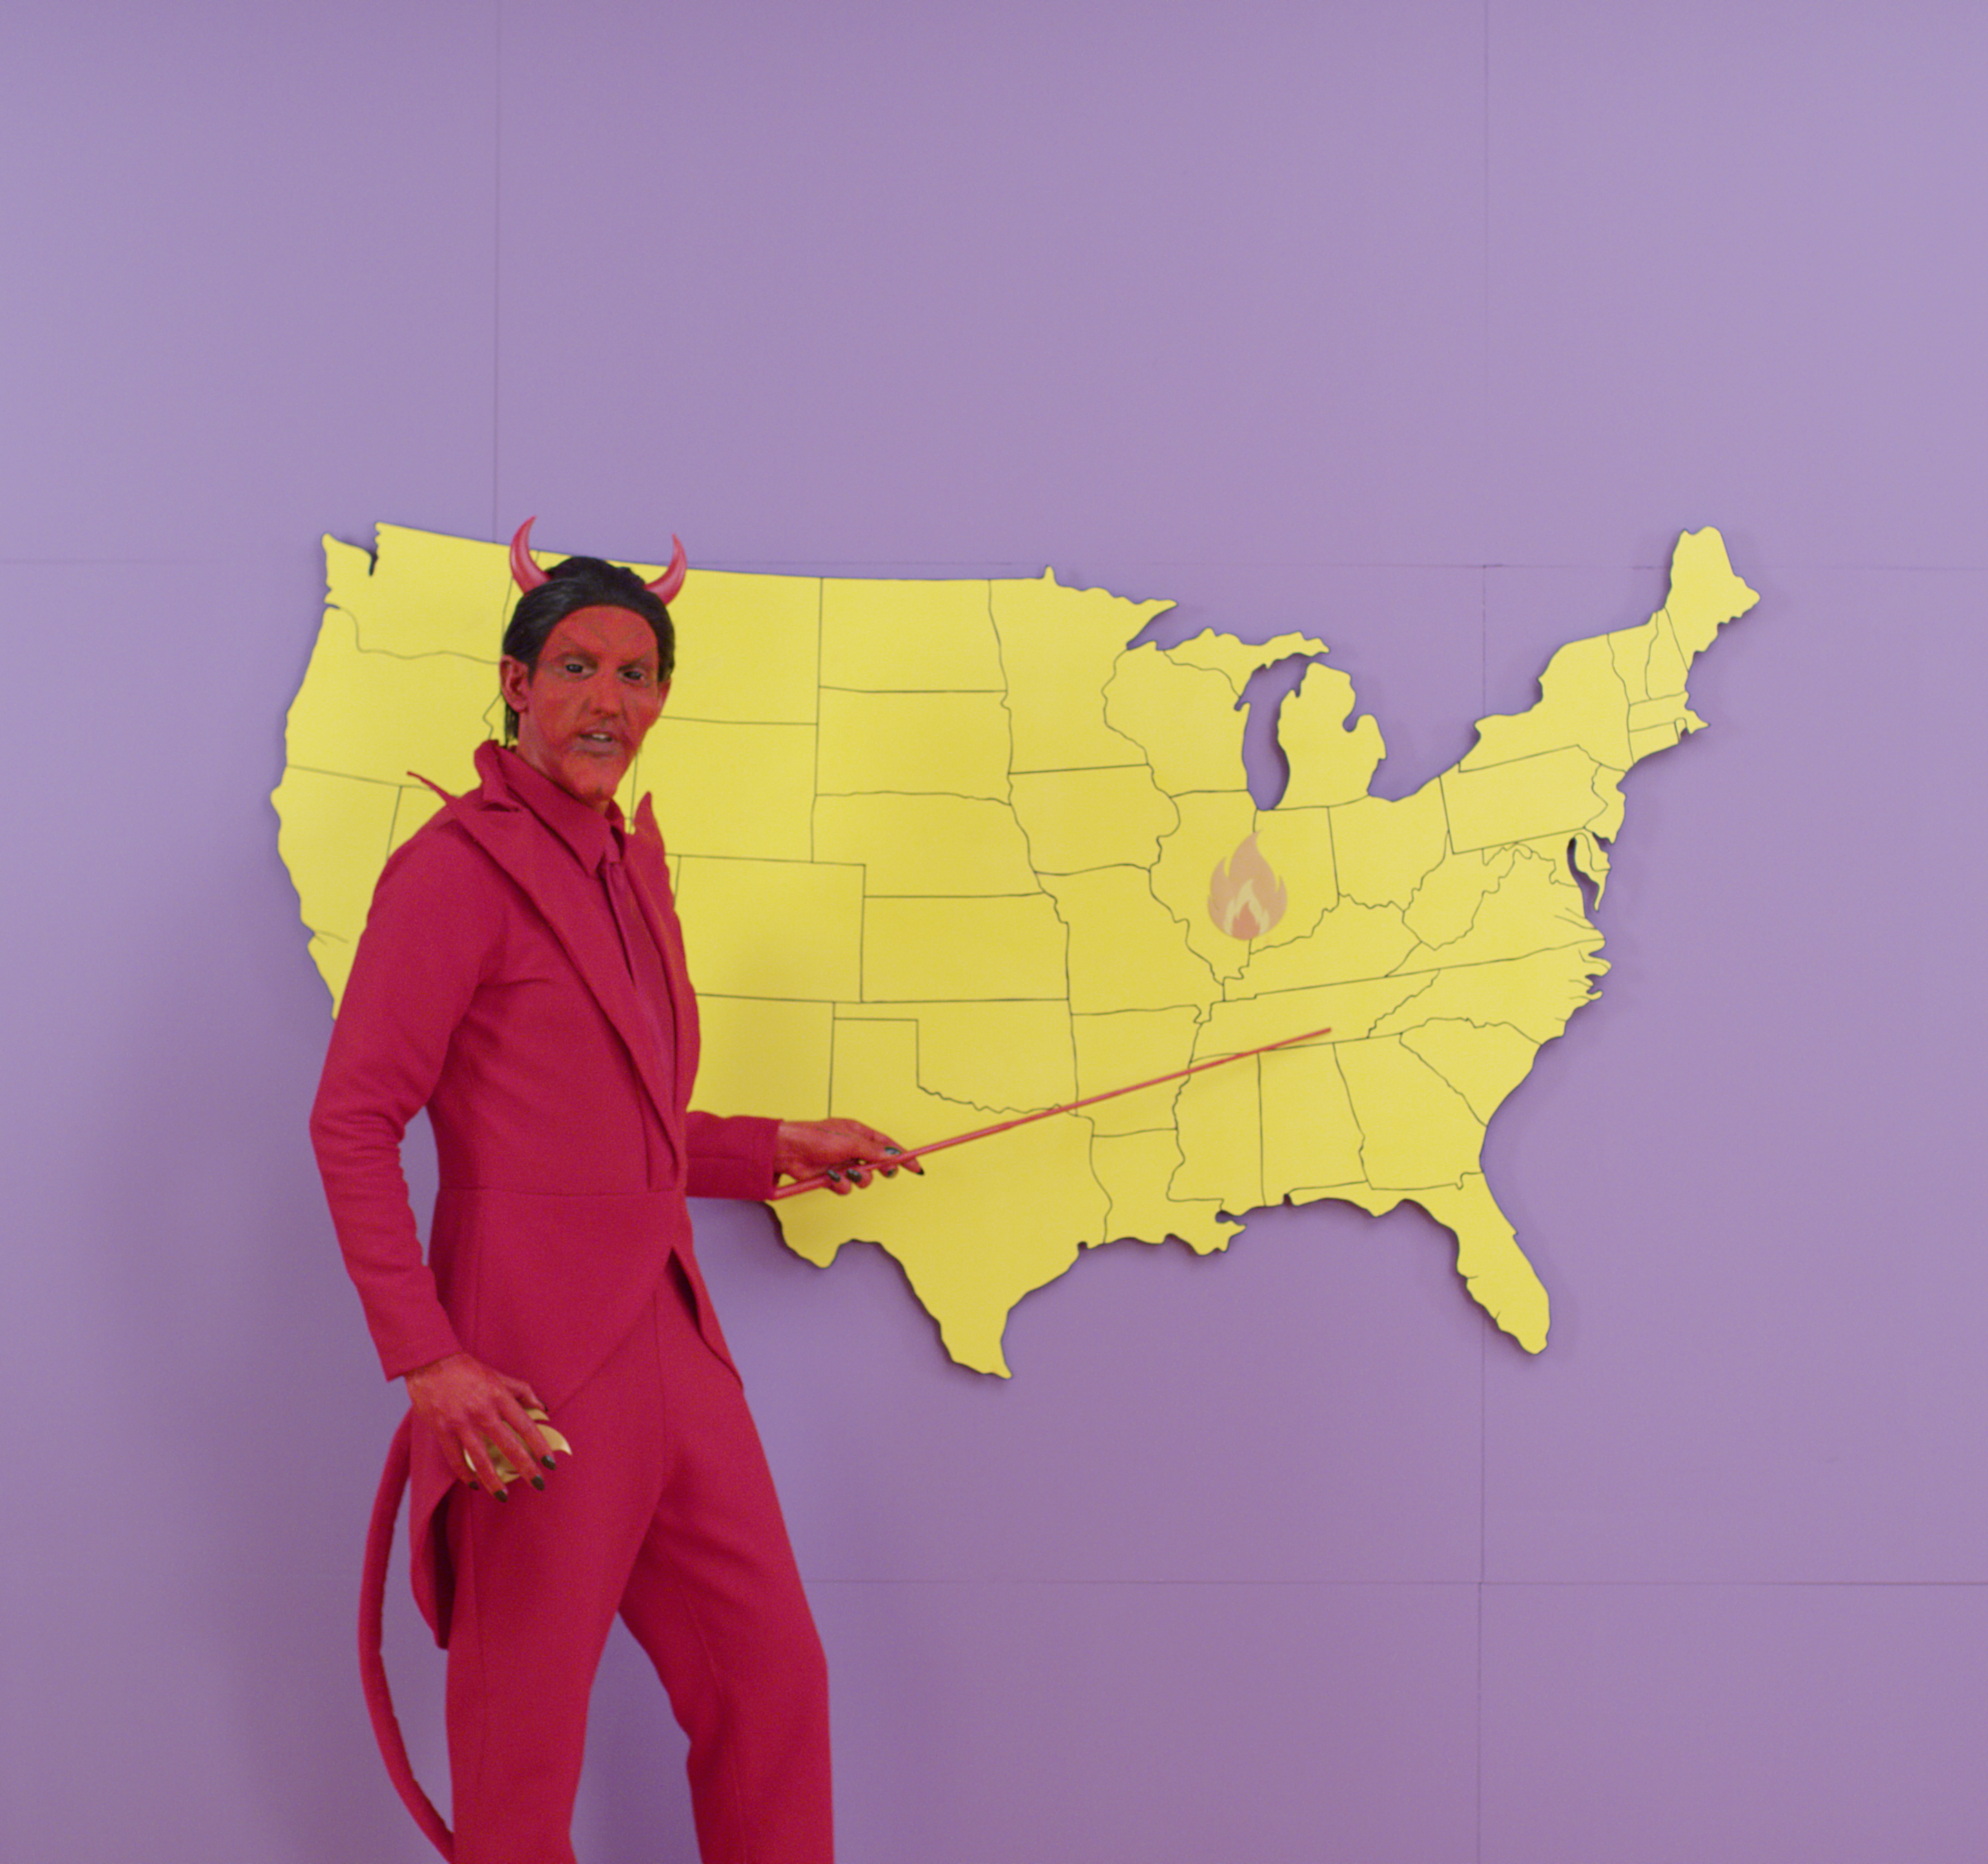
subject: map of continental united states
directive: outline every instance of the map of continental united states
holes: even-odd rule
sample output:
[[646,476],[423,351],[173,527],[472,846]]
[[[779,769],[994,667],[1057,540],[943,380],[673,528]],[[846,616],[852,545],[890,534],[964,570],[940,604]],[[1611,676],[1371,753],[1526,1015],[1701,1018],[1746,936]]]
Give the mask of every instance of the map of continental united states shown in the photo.
[[[1712,529],[1680,536],[1665,604],[1641,625],[1571,642],[1552,656],[1530,711],[1480,720],[1471,752],[1405,799],[1369,793],[1384,741],[1318,639],[1290,634],[1256,645],[1212,631],[1175,648],[1128,644],[1167,607],[1037,579],[878,580],[694,572],[672,607],[679,635],[675,685],[621,799],[654,795],[705,1028],[697,1105],[800,1118],[848,1114],[918,1143],[1324,1027],[1330,1035],[965,1146],[856,1199],[802,1196],[776,1206],[787,1244],[823,1266],[850,1240],[877,1243],[897,1260],[956,1361],[999,1374],[1009,1313],[1092,1246],[1123,1238],[1221,1250],[1253,1207],[1337,1199],[1376,1214],[1410,1202],[1452,1232],[1469,1293],[1529,1351],[1544,1346],[1549,1303],[1483,1172],[1486,1123],[1608,969],[1575,869],[1602,890],[1629,769],[1701,726],[1686,702],[1692,661],[1756,600]],[[496,647],[514,595],[502,546],[381,526],[377,556],[327,538],[328,607],[289,724],[279,844],[335,1003],[384,861],[438,807],[411,770],[456,791],[471,787],[473,747],[497,729]],[[1290,780],[1275,808],[1258,809],[1246,785],[1238,699],[1255,671],[1296,655],[1311,661],[1276,720]]]

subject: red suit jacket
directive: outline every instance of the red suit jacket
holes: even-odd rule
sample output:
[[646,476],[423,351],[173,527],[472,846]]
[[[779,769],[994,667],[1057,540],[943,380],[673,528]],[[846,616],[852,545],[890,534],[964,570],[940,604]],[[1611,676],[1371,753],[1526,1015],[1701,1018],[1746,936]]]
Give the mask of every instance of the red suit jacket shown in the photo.
[[[687,1270],[706,1341],[731,1363],[694,1255],[686,1196],[763,1199],[773,1188],[776,1121],[688,1113],[698,1054],[698,1022],[661,841],[645,798],[625,841],[627,876],[664,967],[668,1003],[643,1006],[596,869],[583,864],[606,824],[509,753],[486,743],[476,754],[481,787],[448,804],[390,859],[380,878],[336,1024],[311,1122],[336,1232],[387,1375],[394,1378],[462,1349],[530,1384],[553,1412],[587,1379],[645,1309],[673,1253]],[[455,1481],[430,1433],[416,1430],[411,1475],[414,1592],[438,1641],[446,1642],[451,1587],[435,1514]],[[427,1260],[424,1260],[399,1159],[405,1125],[425,1105],[435,1137],[439,1182]]]

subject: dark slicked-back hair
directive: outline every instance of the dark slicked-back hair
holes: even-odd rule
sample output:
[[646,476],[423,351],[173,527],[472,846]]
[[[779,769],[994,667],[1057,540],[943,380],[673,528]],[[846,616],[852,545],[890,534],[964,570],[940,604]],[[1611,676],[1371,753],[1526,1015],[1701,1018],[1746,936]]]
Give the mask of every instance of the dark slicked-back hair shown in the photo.
[[[658,681],[670,680],[674,668],[674,629],[668,608],[632,570],[597,558],[573,556],[550,570],[546,583],[520,597],[503,637],[502,652],[534,671],[546,640],[561,620],[589,606],[626,609],[649,623],[658,648]],[[515,741],[519,715],[505,703],[505,741]]]

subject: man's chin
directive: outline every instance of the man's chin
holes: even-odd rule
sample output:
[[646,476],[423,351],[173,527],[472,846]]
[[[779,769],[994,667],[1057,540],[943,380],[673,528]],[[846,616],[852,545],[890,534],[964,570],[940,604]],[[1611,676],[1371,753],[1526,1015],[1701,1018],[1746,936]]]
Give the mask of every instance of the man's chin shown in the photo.
[[606,759],[583,755],[561,762],[558,778],[562,787],[590,807],[600,810],[616,794],[626,773],[630,760],[626,759]]

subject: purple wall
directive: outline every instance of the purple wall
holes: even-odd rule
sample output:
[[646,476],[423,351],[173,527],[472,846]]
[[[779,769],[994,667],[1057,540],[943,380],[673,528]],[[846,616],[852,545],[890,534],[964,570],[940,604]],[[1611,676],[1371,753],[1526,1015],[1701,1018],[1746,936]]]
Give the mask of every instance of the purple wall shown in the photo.
[[[1466,1300],[1428,1222],[1320,1209],[1258,1218],[1223,1260],[1118,1245],[1016,1311],[1006,1385],[950,1366],[889,1264],[860,1249],[823,1274],[781,1252],[759,1213],[706,1212],[705,1257],[752,1386],[836,1669],[844,1855],[857,1864],[1394,1864],[1979,1859],[1988,1842],[1988,1505],[1982,1480],[1983,742],[1988,19],[1977,7],[1466,0],[1213,4],[350,0],[339,7],[15,0],[0,41],[8,235],[0,551],[11,592],[7,962],[9,1529],[0,1558],[0,1852],[10,1860],[284,1864],[424,1856],[374,1760],[353,1680],[349,1622],[363,1513],[391,1417],[323,1216],[303,1125],[327,1023],[265,801],[321,601],[320,531],[365,543],[377,519],[492,537],[536,511],[547,545],[651,557],[673,529],[708,563],[877,574],[1036,572],[1181,600],[1168,628],[1321,631],[1388,733],[1391,794],[1457,756],[1479,710],[1522,706],[1552,645],[1645,617],[1679,529],[1717,523],[1763,602],[1699,664],[1692,696],[1713,729],[1636,773],[1603,921],[1614,973],[1493,1125],[1490,1169],[1557,1302],[1552,1348],[1528,1360]],[[606,1666],[579,1828],[585,1856],[688,1855],[665,1710],[622,1642]],[[437,1778],[436,1666],[401,1609],[394,1648],[421,1762]]]

